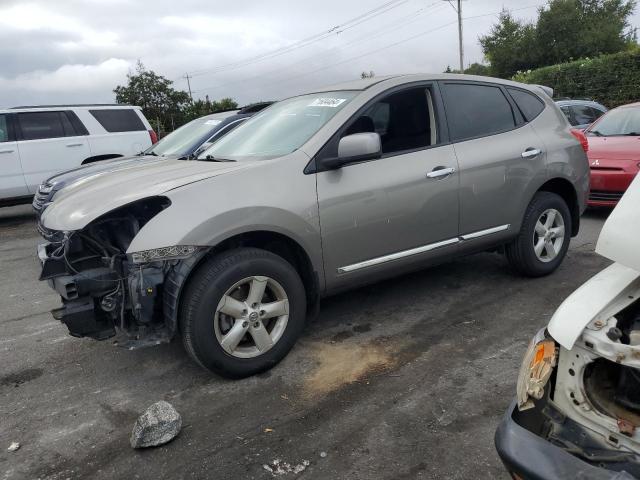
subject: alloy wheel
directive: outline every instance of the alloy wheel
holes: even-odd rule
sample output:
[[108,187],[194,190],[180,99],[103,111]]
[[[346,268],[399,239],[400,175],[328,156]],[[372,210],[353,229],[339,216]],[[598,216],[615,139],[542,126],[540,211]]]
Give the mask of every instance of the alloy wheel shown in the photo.
[[536,256],[540,261],[547,263],[552,261],[557,257],[561,250],[565,240],[565,231],[564,220],[561,214],[558,210],[552,208],[546,210],[541,214],[536,223],[533,235],[533,245]]
[[214,317],[214,329],[217,340],[227,354],[240,358],[252,358],[263,354],[272,348],[280,339],[285,331],[289,315],[289,303],[287,295],[283,287],[274,279],[264,276],[253,276],[242,279],[225,292],[218,305]]

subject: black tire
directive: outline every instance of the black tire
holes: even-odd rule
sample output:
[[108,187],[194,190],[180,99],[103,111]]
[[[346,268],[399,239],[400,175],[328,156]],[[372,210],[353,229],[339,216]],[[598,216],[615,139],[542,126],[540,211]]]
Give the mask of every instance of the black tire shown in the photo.
[[[547,275],[555,271],[562,262],[568,249],[571,237],[572,228],[570,211],[564,199],[555,193],[542,191],[536,193],[526,210],[519,235],[512,242],[506,246],[506,256],[512,268],[520,274],[531,277],[538,277]],[[534,250],[534,235],[536,222],[547,209],[555,209],[561,214],[564,225],[564,241],[560,250],[553,260],[544,262],[538,258]]]
[[[186,288],[181,300],[180,327],[184,345],[189,355],[203,367],[228,378],[243,378],[270,369],[284,358],[293,346],[304,329],[306,321],[306,298],[304,286],[296,270],[289,262],[270,252],[254,248],[240,248],[220,253],[209,260],[197,270]],[[252,276],[264,276],[272,278],[282,286],[286,293],[289,302],[288,321],[280,339],[269,350],[258,356],[251,358],[238,358],[226,352],[220,344],[216,336],[214,326],[214,314],[223,295],[237,282]]]

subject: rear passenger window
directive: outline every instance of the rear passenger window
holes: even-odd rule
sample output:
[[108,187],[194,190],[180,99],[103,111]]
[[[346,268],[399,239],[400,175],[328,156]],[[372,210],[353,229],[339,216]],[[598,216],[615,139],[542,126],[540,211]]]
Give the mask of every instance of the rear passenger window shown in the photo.
[[0,115],[0,142],[5,142],[9,141],[8,123],[6,115]]
[[532,120],[540,114],[544,108],[545,104],[540,98],[533,94],[520,89],[508,88],[507,89],[526,120],[528,122]]
[[65,113],[66,112],[60,112],[60,118],[63,126],[63,130],[65,134],[65,136],[75,136],[76,134],[75,130],[69,119]]
[[143,123],[134,110],[130,108],[128,109],[108,109],[90,110],[90,112],[103,127],[108,132],[112,132],[146,131],[146,129]]
[[574,120],[576,125],[592,124],[596,120],[597,116],[592,108],[588,106],[584,105],[574,105],[570,107],[572,111]]
[[572,126],[575,126],[576,124],[573,118],[570,110],[568,106],[561,106],[560,108],[563,113],[569,122]]
[[24,140],[33,140],[55,138],[65,137],[65,133],[61,119],[60,112],[52,111],[44,112],[26,112],[17,114],[18,121],[22,134]]
[[471,84],[445,83],[443,87],[447,116],[452,140],[457,141],[477,137],[486,136],[505,131],[515,128],[516,123],[511,105],[499,87]]

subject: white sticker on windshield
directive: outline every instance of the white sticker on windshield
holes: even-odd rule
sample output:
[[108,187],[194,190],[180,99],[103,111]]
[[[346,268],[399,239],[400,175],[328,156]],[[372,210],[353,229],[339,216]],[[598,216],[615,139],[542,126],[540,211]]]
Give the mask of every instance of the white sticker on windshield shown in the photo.
[[203,124],[208,125],[217,125],[222,122],[220,121],[222,120],[210,119],[212,120],[208,120]]
[[318,98],[308,105],[309,106],[331,107],[333,108],[337,107],[347,100],[346,99],[336,98]]

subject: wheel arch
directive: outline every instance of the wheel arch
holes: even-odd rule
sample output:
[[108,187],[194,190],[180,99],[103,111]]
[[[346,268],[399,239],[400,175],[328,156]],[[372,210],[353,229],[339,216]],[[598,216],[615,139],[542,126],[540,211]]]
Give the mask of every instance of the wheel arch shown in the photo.
[[554,193],[563,198],[567,205],[570,211],[572,228],[571,236],[574,237],[579,233],[580,221],[580,208],[576,189],[570,181],[561,177],[557,177],[546,181],[543,185],[541,185],[535,193],[543,191]]
[[307,301],[307,314],[313,316],[318,313],[321,289],[320,274],[314,267],[312,260],[303,247],[291,237],[281,233],[267,230],[254,230],[233,235],[204,250],[200,254],[178,263],[166,275],[164,285],[163,311],[166,323],[172,332],[177,332],[182,295],[193,276],[212,257],[222,252],[236,248],[251,247],[266,250],[282,258],[293,266],[299,274],[304,285]]

